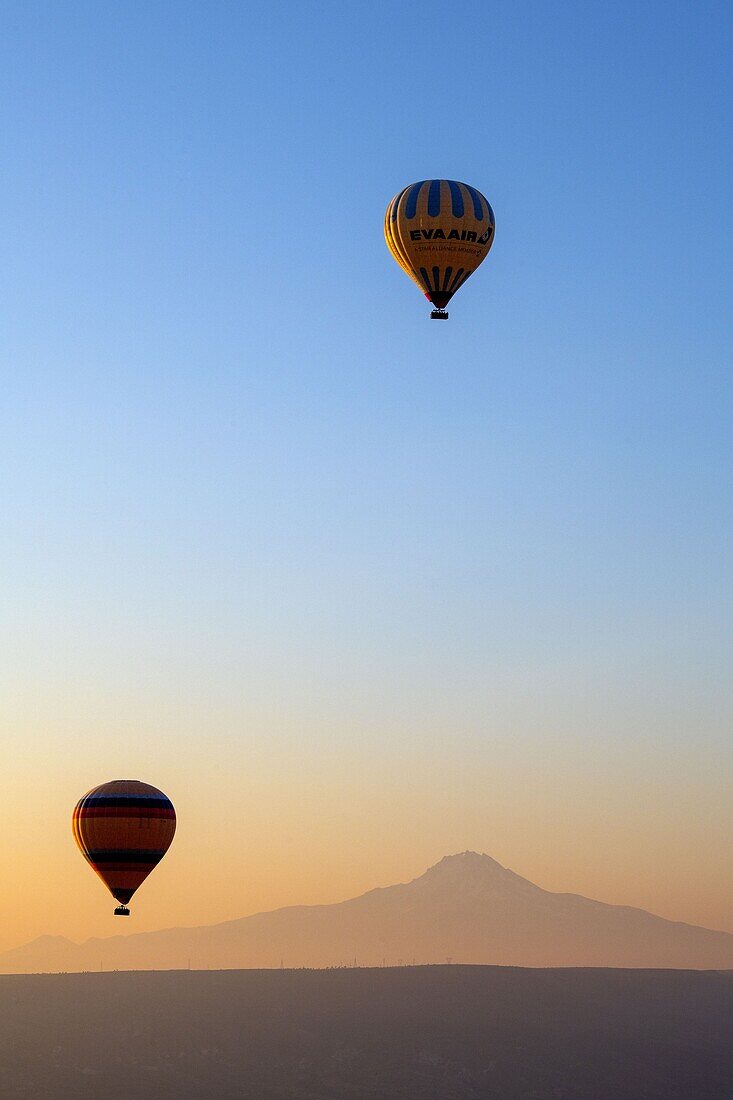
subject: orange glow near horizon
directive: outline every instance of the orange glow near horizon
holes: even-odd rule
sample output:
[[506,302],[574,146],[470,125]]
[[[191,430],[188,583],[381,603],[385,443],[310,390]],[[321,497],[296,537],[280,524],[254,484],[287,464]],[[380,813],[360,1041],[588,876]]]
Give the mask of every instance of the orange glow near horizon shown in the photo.
[[[220,728],[216,740],[195,736],[196,715],[159,716],[157,730],[140,723],[134,733],[106,715],[116,728],[100,747],[94,729],[77,728],[73,752],[61,747],[69,732],[48,722],[43,739],[25,729],[25,749],[7,780],[1,811],[6,844],[0,857],[1,880],[12,885],[4,900],[0,948],[7,949],[44,934],[63,935],[75,940],[168,927],[213,923],[287,905],[337,902],[375,887],[412,879],[445,855],[468,849],[484,852],[547,890],[583,894],[601,901],[642,907],[663,917],[732,931],[730,869],[723,832],[716,834],[710,823],[725,818],[726,788],[723,776],[704,775],[694,747],[684,747],[649,779],[652,762],[635,753],[627,762],[618,746],[598,744],[591,755],[581,738],[521,744],[513,737],[456,740],[423,730],[421,750],[406,730],[401,744],[386,730],[363,730],[346,741],[330,723],[293,723],[261,714],[241,718],[239,735]],[[133,899],[131,920],[123,925],[112,916],[113,901],[76,849],[71,833],[71,812],[78,797],[91,786],[111,778],[140,778],[164,789],[176,806],[179,828],[168,855]]]

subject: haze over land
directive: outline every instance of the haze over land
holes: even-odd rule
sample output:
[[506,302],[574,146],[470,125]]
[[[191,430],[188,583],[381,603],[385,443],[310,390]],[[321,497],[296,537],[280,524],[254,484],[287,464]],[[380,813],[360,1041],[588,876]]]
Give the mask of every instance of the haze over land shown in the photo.
[[360,897],[332,905],[290,907],[215,925],[91,939],[79,946],[62,937],[43,937],[0,956],[0,970],[5,972],[128,969],[290,967],[322,967],[358,963],[369,966],[407,962],[493,964],[536,967],[670,967],[712,969],[733,968],[733,935],[665,920],[638,909],[604,904],[573,894],[558,894],[543,890],[485,855],[466,852],[445,858],[410,883],[372,890]]
[[56,1100],[60,1096],[82,1100],[199,1100],[204,1096],[244,1100],[528,1100],[719,1100],[733,1094],[733,1050],[729,1038],[733,1011],[733,974],[658,971],[534,970],[446,966],[365,970],[8,976],[0,978],[0,1094],[4,1100]]

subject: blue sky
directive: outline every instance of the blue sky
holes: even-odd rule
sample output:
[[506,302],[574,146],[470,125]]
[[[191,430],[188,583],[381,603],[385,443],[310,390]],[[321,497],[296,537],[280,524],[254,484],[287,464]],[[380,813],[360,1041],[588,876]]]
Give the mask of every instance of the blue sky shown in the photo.
[[[353,745],[333,777],[387,751],[396,770],[431,745],[426,768],[447,768],[452,750],[491,772],[493,744],[509,774],[530,761],[560,760],[566,782],[585,784],[588,753],[617,787],[661,784],[660,835],[687,777],[697,786],[690,815],[721,839],[728,825],[719,769],[730,721],[731,521],[731,10],[728,4],[485,4],[454,10],[438,4],[93,3],[6,4],[0,49],[4,338],[1,429],[5,651],[9,737],[22,728],[34,763],[43,755],[53,776],[67,766],[71,741],[94,756],[88,786],[104,779],[113,741],[144,771],[155,739],[154,783],[173,747],[183,769],[201,766],[193,744],[204,735],[217,753],[256,752],[280,769],[303,729],[318,753]],[[424,300],[390,257],[382,237],[382,214],[392,194],[413,180],[441,176],[469,181],[487,195],[497,215],[496,243],[485,264],[453,302],[449,324],[431,325]],[[82,760],[67,782],[83,784]]]

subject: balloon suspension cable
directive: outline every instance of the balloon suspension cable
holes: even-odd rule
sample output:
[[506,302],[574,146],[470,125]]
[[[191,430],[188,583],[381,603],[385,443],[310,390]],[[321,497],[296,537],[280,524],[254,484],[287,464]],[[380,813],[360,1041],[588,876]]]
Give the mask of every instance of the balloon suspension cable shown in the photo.
[[449,313],[443,309],[437,308],[432,310],[430,315],[431,319],[448,319]]

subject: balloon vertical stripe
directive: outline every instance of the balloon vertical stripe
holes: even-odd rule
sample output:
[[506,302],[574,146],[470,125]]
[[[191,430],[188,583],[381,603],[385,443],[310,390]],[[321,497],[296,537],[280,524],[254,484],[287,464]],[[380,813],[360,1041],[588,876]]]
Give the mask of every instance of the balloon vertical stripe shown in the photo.
[[475,218],[479,221],[484,221],[484,213],[483,204],[484,202],[488,208],[488,203],[474,188],[469,185],[466,185],[472,200],[473,204]]
[[405,204],[405,217],[411,219],[415,217],[417,209],[417,204],[421,189],[426,181],[422,181],[413,185],[409,190]]
[[453,295],[460,285],[461,280],[464,270],[463,268],[459,268],[449,288],[449,293]]
[[436,217],[440,215],[441,205],[441,180],[434,180],[430,182],[428,194],[428,215],[432,217]]
[[460,185],[454,181],[447,181],[451,195],[452,213],[454,218],[462,218],[464,215],[464,207],[463,196]]

